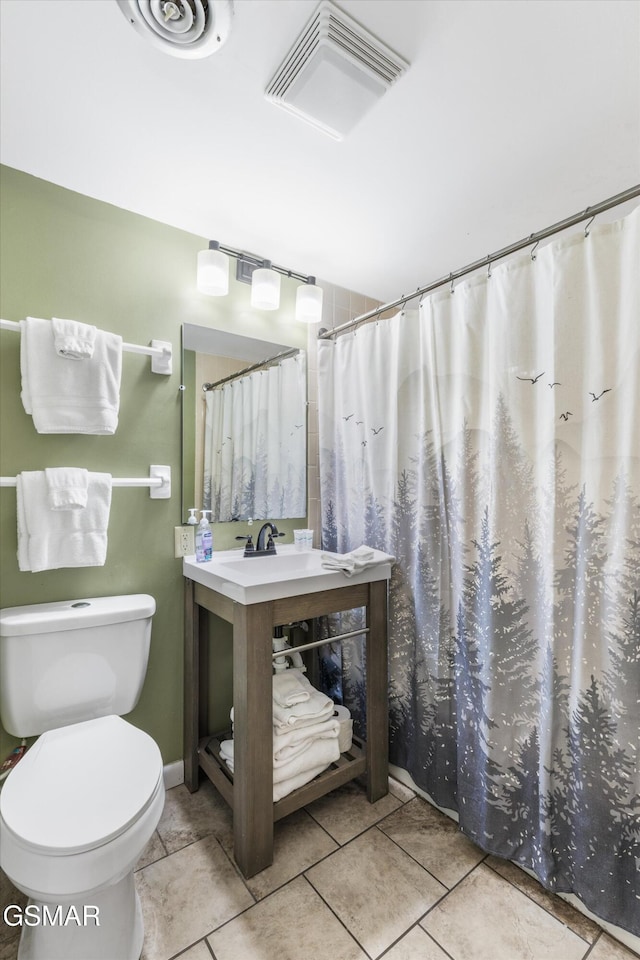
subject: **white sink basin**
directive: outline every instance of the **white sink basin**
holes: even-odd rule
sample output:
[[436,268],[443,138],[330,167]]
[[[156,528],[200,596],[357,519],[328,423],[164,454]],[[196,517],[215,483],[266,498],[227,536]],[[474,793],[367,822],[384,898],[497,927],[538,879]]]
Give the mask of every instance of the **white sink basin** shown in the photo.
[[343,572],[326,570],[321,565],[321,550],[298,551],[294,545],[278,545],[276,555],[267,557],[243,557],[241,550],[215,552],[212,560],[204,563],[197,563],[194,557],[185,557],[183,563],[184,576],[244,605],[312,593],[344,586],[390,579],[393,558],[379,551],[374,551],[374,559],[380,562],[349,578]]

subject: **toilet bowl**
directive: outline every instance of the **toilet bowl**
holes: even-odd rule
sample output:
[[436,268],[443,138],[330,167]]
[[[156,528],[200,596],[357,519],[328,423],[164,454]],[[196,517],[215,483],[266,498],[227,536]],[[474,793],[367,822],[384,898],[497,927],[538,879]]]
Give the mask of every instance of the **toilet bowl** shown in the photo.
[[139,960],[143,944],[142,914],[134,883],[133,869],[156,827],[164,805],[163,765],[159,747],[149,735],[121,717],[136,705],[146,672],[155,601],[146,594],[16,607],[0,611],[0,709],[4,728],[20,738],[41,734],[6,779],[0,795],[0,865],[14,885],[30,898],[22,916],[18,960]]
[[15,886],[29,896],[35,925],[23,927],[18,960],[69,960],[76,957],[86,960],[137,960],[141,953],[143,932],[139,904],[133,888],[133,869],[161,817],[164,801],[161,752],[149,736],[117,716],[108,716],[45,732],[13,771],[0,795],[0,842],[3,869]]

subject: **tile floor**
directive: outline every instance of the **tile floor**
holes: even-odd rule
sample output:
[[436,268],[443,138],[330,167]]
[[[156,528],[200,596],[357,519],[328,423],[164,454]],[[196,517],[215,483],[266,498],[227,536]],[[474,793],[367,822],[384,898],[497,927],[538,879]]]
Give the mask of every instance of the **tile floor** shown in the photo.
[[[232,824],[230,810],[207,781],[191,796],[183,785],[168,791],[165,809],[157,830],[137,867],[136,882],[144,912],[146,933],[143,960],[353,960],[551,960],[637,960],[637,956],[561,900],[550,895],[518,868],[484,853],[459,833],[454,823],[393,779],[389,795],[370,806],[361,787],[352,782],[276,824],[274,865],[248,881],[243,880],[232,858]],[[14,930],[0,930],[0,960],[15,960],[18,948]],[[4,902],[19,902],[4,878]]]

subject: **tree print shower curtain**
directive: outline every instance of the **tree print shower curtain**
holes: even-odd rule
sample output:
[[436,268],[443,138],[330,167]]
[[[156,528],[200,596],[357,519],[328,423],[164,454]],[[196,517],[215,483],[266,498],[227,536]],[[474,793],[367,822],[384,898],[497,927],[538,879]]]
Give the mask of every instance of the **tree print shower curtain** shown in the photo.
[[203,506],[212,511],[211,519],[215,521],[256,518],[274,519],[304,517],[306,513],[306,354],[300,350],[296,355],[271,366],[232,380],[206,393]]
[[[640,209],[623,219],[552,243],[434,295],[400,317],[364,325],[354,333],[319,342],[319,417],[324,549],[343,552],[365,543],[396,556],[390,590],[390,759],[439,805],[457,813],[462,831],[484,849],[530,869],[550,891],[574,893],[595,915],[640,935]],[[347,645],[324,660],[325,681],[359,719],[363,711],[363,648]]]

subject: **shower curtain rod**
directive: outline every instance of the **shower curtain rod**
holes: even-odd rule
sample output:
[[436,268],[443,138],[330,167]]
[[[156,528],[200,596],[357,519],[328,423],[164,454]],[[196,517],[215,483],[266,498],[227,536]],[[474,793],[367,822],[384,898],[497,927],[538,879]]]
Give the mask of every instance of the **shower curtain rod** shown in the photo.
[[203,392],[206,392],[233,380],[243,376],[254,370],[259,369],[273,363],[277,360],[282,360],[295,354],[299,353],[301,348],[294,348],[275,355],[263,361],[258,362],[235,373],[213,383],[204,382],[202,386]]
[[535,246],[543,240],[587,219],[592,220],[596,216],[616,206],[640,196],[640,183],[612,197],[539,231],[469,264],[451,273],[447,276],[417,289],[414,293],[403,295],[397,299],[365,313],[332,329],[319,334],[318,339],[329,339],[355,326],[394,308],[405,304],[410,300],[421,296],[449,283],[453,282],[461,277],[531,245]]

